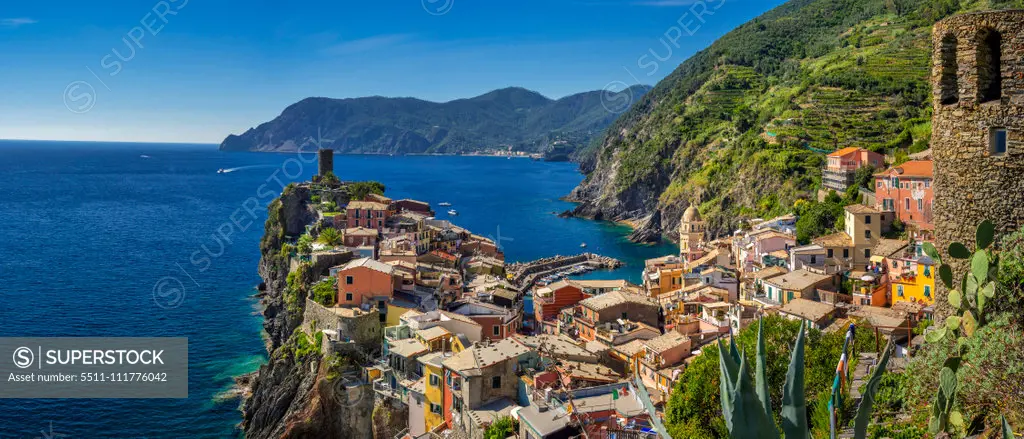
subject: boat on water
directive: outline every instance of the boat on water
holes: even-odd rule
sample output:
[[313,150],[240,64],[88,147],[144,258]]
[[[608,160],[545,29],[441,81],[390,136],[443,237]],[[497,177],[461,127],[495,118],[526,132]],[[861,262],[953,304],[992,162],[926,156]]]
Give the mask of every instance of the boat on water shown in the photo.
[[437,204],[440,206],[447,207],[453,205],[449,202],[442,202]]
[[139,158],[147,159],[151,158],[150,156],[144,154],[139,156],[141,157]]
[[449,215],[456,216],[458,215],[458,212],[454,209],[450,209],[448,212]]
[[219,174],[228,172],[225,169],[221,168],[222,169],[218,169],[217,172]]
[[587,246],[587,244],[585,243],[581,243],[580,246],[582,248],[586,248]]

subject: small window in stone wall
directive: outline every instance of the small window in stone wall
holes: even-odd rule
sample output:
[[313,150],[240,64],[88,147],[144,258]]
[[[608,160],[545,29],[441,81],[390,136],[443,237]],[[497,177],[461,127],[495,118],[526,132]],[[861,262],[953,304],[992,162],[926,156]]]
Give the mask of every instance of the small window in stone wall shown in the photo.
[[941,102],[944,106],[959,102],[959,83],[957,71],[957,37],[951,34],[947,34],[942,40],[941,49],[941,77],[940,81],[941,91]]
[[989,134],[989,151],[991,155],[1004,155],[1007,151],[1007,130],[1004,128],[998,127],[996,128],[991,128]]
[[977,65],[978,101],[982,103],[1001,99],[1001,35],[995,29],[985,29],[978,33],[976,59]]

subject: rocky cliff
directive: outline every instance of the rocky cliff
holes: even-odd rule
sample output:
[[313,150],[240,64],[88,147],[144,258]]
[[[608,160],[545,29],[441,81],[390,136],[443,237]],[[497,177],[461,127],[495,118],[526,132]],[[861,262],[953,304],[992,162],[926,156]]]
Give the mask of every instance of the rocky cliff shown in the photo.
[[[960,11],[1017,4],[1018,0],[924,0],[792,0],[739,27],[684,62],[609,127],[599,147],[585,149],[586,156],[578,158],[587,177],[567,198],[579,202],[574,214],[597,219],[624,220],[638,226],[634,240],[652,240],[663,234],[674,239],[681,212],[691,203],[696,203],[712,235],[728,234],[746,219],[765,218],[790,212],[798,199],[814,199],[827,153],[846,146],[856,146],[886,153],[898,160],[928,147],[931,133],[930,102],[930,28],[938,19]],[[729,13],[730,2],[701,2],[713,14]]]
[[339,378],[341,370],[358,368],[358,363],[324,356],[317,351],[303,351],[295,331],[303,321],[304,300],[297,300],[303,293],[300,285],[312,283],[311,274],[300,272],[290,283],[288,258],[280,251],[286,235],[300,234],[316,217],[308,203],[310,192],[301,186],[289,186],[279,198],[270,204],[261,247],[260,275],[263,280],[264,327],[266,331],[269,362],[261,367],[252,385],[250,397],[243,404],[243,427],[248,439],[302,438],[365,438],[371,436],[371,415],[373,407],[373,393],[366,387],[345,386]]

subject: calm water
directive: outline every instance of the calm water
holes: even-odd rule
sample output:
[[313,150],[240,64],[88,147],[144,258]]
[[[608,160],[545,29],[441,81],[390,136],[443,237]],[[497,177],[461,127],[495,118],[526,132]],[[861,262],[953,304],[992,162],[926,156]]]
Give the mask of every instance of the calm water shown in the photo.
[[[170,145],[0,141],[0,336],[187,336],[190,344],[190,399],[176,400],[0,400],[0,438],[46,437],[51,431],[69,438],[127,438],[232,437],[240,419],[236,401],[220,401],[216,396],[232,385],[231,377],[257,368],[264,356],[253,286],[259,282],[256,269],[265,213],[261,206],[253,219],[244,212],[256,201],[266,204],[287,182],[309,179],[316,165],[294,154],[222,153],[211,145]],[[421,157],[337,156],[336,173],[345,180],[376,179],[386,184],[388,196],[452,203],[460,214],[453,221],[479,234],[499,239],[510,261],[581,252],[580,243],[587,242],[588,250],[623,259],[629,265],[618,272],[597,272],[588,277],[638,279],[643,259],[676,251],[672,245],[640,246],[625,241],[625,227],[554,216],[573,205],[559,200],[582,179],[573,164],[481,157]],[[182,282],[186,293],[178,306],[162,307],[154,299],[154,287],[165,278]],[[242,167],[221,175],[215,171]]]

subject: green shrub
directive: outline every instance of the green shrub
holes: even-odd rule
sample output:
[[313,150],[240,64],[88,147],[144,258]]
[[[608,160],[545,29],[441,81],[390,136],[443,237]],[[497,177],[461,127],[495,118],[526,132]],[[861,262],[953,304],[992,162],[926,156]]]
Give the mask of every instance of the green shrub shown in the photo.
[[362,182],[355,182],[348,184],[347,189],[352,200],[361,200],[370,194],[374,194],[383,195],[386,189],[383,183],[375,181],[366,181]]
[[331,278],[329,279],[315,284],[312,289],[312,299],[316,302],[327,307],[334,306],[336,303],[338,291],[337,288],[337,278]]
[[489,425],[485,431],[484,438],[487,439],[504,439],[518,432],[518,422],[513,420],[511,417],[501,417],[496,421]]

